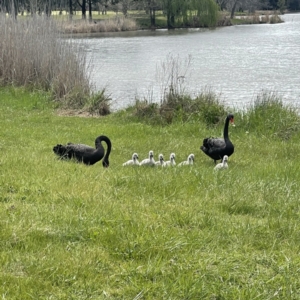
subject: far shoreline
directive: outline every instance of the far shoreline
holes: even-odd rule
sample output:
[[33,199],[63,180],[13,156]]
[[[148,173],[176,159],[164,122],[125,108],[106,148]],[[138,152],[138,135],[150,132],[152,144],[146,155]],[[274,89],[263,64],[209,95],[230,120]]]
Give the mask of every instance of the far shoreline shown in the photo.
[[221,12],[216,25],[211,27],[176,26],[172,28],[158,24],[154,27],[142,25],[137,17],[133,17],[129,15],[129,17],[125,17],[122,15],[114,15],[104,18],[82,19],[77,18],[72,20],[63,20],[54,16],[53,20],[58,22],[60,32],[67,35],[91,34],[94,36],[95,33],[108,34],[126,32],[130,32],[147,31],[154,32],[162,30],[170,31],[181,30],[204,30],[230,26],[241,25],[264,24],[275,24],[284,22],[281,17],[283,14],[277,11],[258,11],[251,14],[247,13],[238,13],[231,19],[228,12]]

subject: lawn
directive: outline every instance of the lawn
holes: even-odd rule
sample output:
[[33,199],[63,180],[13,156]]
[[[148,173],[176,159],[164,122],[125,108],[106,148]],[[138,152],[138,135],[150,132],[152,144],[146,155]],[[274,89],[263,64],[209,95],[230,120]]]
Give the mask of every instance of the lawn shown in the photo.
[[[178,122],[166,126],[152,125],[130,118],[128,111],[116,112],[106,117],[90,118],[71,116],[60,116],[43,93],[30,93],[21,89],[0,88],[1,155],[0,160],[0,258],[1,262],[0,293],[3,299],[232,299],[300,299],[300,232],[299,173],[300,131],[298,126],[284,136],[281,132],[271,133],[261,125],[250,124],[242,113],[235,112],[235,127],[230,127],[229,134],[236,151],[229,159],[229,170],[214,173],[214,162],[199,150],[204,136],[222,136],[223,123],[213,128],[196,121],[186,123]],[[93,146],[95,138],[102,133],[111,138],[112,146],[109,169],[103,169],[101,162],[91,166],[57,159],[51,149],[58,143],[83,143]],[[186,159],[191,152],[195,154],[194,166],[162,168],[140,167],[123,167],[122,163],[131,158],[132,153],[138,152],[140,160],[147,157],[149,150],[154,150],[155,160],[161,152],[167,157],[175,151],[177,163]]]

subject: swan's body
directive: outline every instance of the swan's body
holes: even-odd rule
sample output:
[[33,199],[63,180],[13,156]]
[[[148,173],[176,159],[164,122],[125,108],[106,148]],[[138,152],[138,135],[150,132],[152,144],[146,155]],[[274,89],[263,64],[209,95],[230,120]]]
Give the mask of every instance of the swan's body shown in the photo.
[[155,163],[153,151],[151,151],[153,150],[149,151],[149,155],[148,158],[145,159],[140,162],[140,166],[155,166]]
[[229,114],[226,119],[225,121],[223,138],[206,138],[203,140],[203,144],[200,148],[205,154],[212,158],[215,162],[215,164],[217,160],[222,160],[225,155],[229,156],[228,157],[234,153],[234,146],[230,140],[228,134],[228,130],[229,122],[231,122],[234,126],[234,116],[231,114]]
[[138,154],[137,153],[133,153],[132,158],[133,159],[126,161],[128,162],[123,163],[123,166],[135,165],[139,165],[138,156]]
[[228,156],[226,154],[223,158],[222,162],[218,164],[214,167],[214,170],[217,170],[215,171],[220,170],[227,169],[228,167],[228,163],[227,165],[228,160]]
[[158,166],[164,166],[165,164],[165,163],[164,159],[163,154],[159,154],[159,160],[155,162],[155,165]]
[[194,154],[190,154],[187,159],[187,160],[182,162],[178,164],[178,166],[189,165],[193,165],[194,161]]
[[[106,136],[102,135],[97,137],[95,141],[95,148],[89,146],[84,144],[77,144],[69,143],[65,145],[58,144],[52,148],[55,154],[62,158],[70,159],[73,158],[79,162],[82,162],[87,165],[92,165],[103,159],[102,163],[103,167],[109,167],[109,157],[111,150],[111,143],[110,139]],[[107,150],[105,153],[105,150],[101,143],[103,140],[107,145]]]
[[175,153],[171,153],[170,156],[170,160],[165,162],[165,166],[175,166],[176,165],[175,158]]

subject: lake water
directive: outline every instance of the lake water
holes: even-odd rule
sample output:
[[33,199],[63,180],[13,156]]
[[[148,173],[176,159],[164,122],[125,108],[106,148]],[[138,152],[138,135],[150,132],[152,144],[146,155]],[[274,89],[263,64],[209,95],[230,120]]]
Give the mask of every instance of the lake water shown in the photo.
[[88,57],[92,59],[91,79],[97,89],[106,88],[113,100],[113,109],[121,109],[135,102],[135,97],[153,99],[151,100],[157,102],[161,101],[162,89],[165,84],[161,82],[162,66],[171,57],[182,65],[190,57],[192,61],[187,73],[178,75],[185,75],[183,83],[186,91],[193,95],[206,89],[210,89],[217,93],[222,101],[232,107],[244,107],[253,102],[256,96],[263,91],[276,92],[285,102],[294,104],[300,108],[300,14],[288,14],[281,17],[286,22],[279,24],[241,25],[237,26],[224,27],[211,30],[206,29],[180,30],[170,31],[164,30],[98,34],[80,39],[84,42]]

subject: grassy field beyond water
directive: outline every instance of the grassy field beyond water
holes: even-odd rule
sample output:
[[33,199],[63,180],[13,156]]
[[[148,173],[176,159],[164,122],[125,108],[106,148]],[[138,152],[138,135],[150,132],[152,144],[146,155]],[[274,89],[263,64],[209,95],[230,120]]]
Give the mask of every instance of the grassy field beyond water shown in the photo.
[[[1,252],[0,292],[2,299],[217,299],[300,299],[300,204],[299,200],[300,164],[299,160],[300,144],[299,120],[292,127],[287,123],[285,132],[271,129],[277,125],[272,121],[272,113],[265,115],[265,123],[255,123],[256,115],[235,113],[235,127],[230,127],[229,134],[235,146],[235,154],[229,158],[229,169],[224,172],[213,173],[214,162],[198,150],[204,136],[222,136],[223,123],[216,127],[207,128],[202,122],[176,123],[166,126],[151,126],[128,117],[128,112],[116,112],[106,117],[88,118],[58,116],[41,93],[26,93],[21,89],[0,89],[1,154],[0,159],[0,233]],[[109,169],[104,169],[101,163],[92,166],[57,160],[51,148],[58,143],[72,142],[92,145],[99,134],[110,136],[113,145]],[[195,163],[193,167],[172,168],[122,167],[122,163],[130,159],[133,152],[137,152],[141,160],[147,156],[149,150],[154,150],[155,160],[160,152],[166,156],[175,151],[177,164],[191,153],[195,153]],[[278,122],[287,122],[283,116]]]

